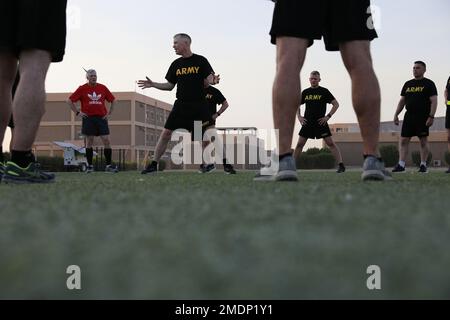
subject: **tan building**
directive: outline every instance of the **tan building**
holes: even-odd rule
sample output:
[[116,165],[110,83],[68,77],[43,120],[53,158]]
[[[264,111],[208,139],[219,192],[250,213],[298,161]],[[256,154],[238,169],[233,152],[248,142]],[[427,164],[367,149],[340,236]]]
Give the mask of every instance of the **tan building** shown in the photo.
[[[141,169],[146,161],[153,156],[157,142],[171,109],[172,105],[135,92],[114,92],[116,103],[113,114],[109,118],[111,145],[113,152],[113,161],[118,161],[118,150],[124,150],[125,160],[129,162],[138,163]],[[48,93],[46,104],[46,112],[41,122],[36,141],[33,148],[38,157],[41,155],[62,156],[63,151],[52,142],[56,141],[69,142],[79,146],[84,146],[84,138],[81,134],[81,119],[74,114],[66,102],[71,93]],[[234,163],[239,163],[238,169],[254,169],[259,166],[250,164],[250,154],[258,153],[258,146],[264,145],[263,141],[257,138],[257,128],[222,128],[218,131],[228,143],[235,140],[235,145],[233,149]],[[195,169],[199,165],[176,165],[170,161],[166,161],[169,169]],[[170,142],[163,159],[170,160],[171,149],[179,142]],[[100,140],[96,138],[94,148],[103,146]]]
[[[362,155],[363,153],[362,139],[358,124],[352,123],[342,123],[340,124],[331,124],[330,129],[333,135],[333,139],[340,149],[346,164],[358,166],[362,165],[363,161]],[[447,134],[445,127],[445,117],[436,117],[433,125],[430,129],[430,134],[429,138],[430,146],[430,150],[433,156],[433,166],[446,166],[445,159],[445,153],[448,149]],[[401,126],[402,126],[402,121],[398,127],[392,122],[381,122],[380,138],[380,146],[387,145],[395,145],[399,147]],[[409,155],[406,162],[408,166],[413,165],[411,157],[411,152],[420,150],[419,139],[415,136],[411,141],[409,151]],[[324,141],[322,146],[325,147]]]

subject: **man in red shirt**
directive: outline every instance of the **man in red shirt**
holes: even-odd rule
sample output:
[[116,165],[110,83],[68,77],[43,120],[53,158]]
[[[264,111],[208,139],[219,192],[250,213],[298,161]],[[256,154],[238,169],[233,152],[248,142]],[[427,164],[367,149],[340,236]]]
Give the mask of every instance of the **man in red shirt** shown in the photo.
[[[106,167],[105,171],[117,173],[118,169],[112,165],[112,150],[110,144],[109,134],[110,134],[107,117],[112,113],[115,102],[115,98],[106,86],[97,82],[97,72],[92,69],[87,71],[86,76],[88,82],[80,87],[71,95],[67,101],[73,112],[78,116],[82,117],[82,134],[86,136],[86,155],[88,163],[87,173],[93,172],[93,145],[95,136],[100,136],[104,146],[104,154],[106,162]],[[79,110],[75,104],[79,100],[81,104],[81,110]],[[106,100],[111,104],[108,112],[105,102]]]

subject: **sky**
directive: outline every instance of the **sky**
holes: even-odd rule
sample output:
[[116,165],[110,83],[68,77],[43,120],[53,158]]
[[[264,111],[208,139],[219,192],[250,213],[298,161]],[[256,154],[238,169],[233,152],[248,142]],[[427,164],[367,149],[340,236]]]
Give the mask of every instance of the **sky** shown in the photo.
[[[221,83],[217,86],[229,101],[230,107],[218,120],[218,126],[246,126],[268,129],[272,128],[271,90],[275,72],[275,47],[270,44],[269,32],[274,4],[266,0],[169,0],[131,0],[125,1],[89,0],[68,0],[68,29],[66,54],[63,62],[51,66],[46,83],[47,92],[72,92],[86,80],[82,68],[95,68],[98,73],[98,81],[108,86],[113,91],[135,91],[172,104],[175,99],[175,91],[163,92],[152,88],[143,91],[136,87],[135,81],[147,77],[157,82],[165,82],[164,77],[171,62],[177,58],[172,48],[173,35],[181,32],[190,34],[193,39],[192,51],[208,58],[215,71],[221,75]],[[439,104],[437,116],[445,115],[443,96],[445,85],[450,73],[450,47],[448,23],[450,16],[450,2],[446,0],[372,0],[379,37],[371,43],[375,69],[380,82],[382,93],[382,121],[392,120],[403,83],[412,78],[412,65],[415,60],[424,60],[428,65],[427,77],[435,81],[439,92]],[[309,86],[308,77],[311,70],[319,70],[322,75],[321,85],[330,89],[342,106],[329,123],[357,122],[352,108],[349,78],[342,64],[339,53],[325,52],[323,41],[317,41],[309,50],[301,76],[303,89]],[[8,150],[8,133],[3,145]],[[314,147],[318,142],[308,144]],[[296,135],[300,127],[297,123]]]

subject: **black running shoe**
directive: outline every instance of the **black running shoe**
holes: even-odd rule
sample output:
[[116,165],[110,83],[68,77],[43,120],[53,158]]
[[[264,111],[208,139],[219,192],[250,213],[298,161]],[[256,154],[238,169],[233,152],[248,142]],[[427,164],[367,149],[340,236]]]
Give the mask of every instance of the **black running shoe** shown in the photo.
[[205,168],[207,167],[203,164],[202,164],[199,166],[198,173],[203,173],[201,174],[205,173]]
[[88,165],[85,172],[88,174],[94,172],[94,168],[93,165]]
[[420,173],[428,173],[428,171],[427,166],[424,165],[420,165],[420,167],[418,171]]
[[119,171],[117,167],[118,166],[112,165],[107,165],[105,168],[105,172],[110,173],[118,173]]
[[399,164],[398,164],[393,168],[392,172],[405,172],[405,167],[403,167]]
[[4,175],[2,180],[6,183],[24,184],[37,183],[51,183],[55,182],[55,175],[52,173],[45,172],[41,170],[39,163],[32,163],[25,168],[20,167],[13,162],[8,162],[6,166]]
[[450,168],[444,173],[450,174]]
[[346,169],[343,163],[340,163],[336,172],[337,173],[343,173],[347,170]]
[[224,164],[224,172],[227,174],[236,174],[236,172],[232,165],[230,164]]
[[158,170],[157,169],[157,163],[153,161],[149,164],[147,166],[142,172],[141,170],[141,174],[156,174]]
[[216,168],[215,164],[208,164],[204,166],[204,173],[210,173],[216,170]]

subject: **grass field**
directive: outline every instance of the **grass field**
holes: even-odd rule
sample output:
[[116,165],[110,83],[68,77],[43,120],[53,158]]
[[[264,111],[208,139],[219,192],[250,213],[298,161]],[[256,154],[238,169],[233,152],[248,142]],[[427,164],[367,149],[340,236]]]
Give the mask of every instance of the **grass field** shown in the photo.
[[[50,298],[73,299],[85,298],[160,299],[311,299],[450,298],[450,176],[438,171],[423,175],[408,173],[395,176],[395,181],[383,183],[361,183],[358,171],[338,175],[330,171],[300,172],[301,183],[264,183],[252,182],[253,172],[240,173],[235,176],[226,176],[220,172],[208,175],[178,172],[166,172],[154,177],[142,176],[137,173],[120,173],[116,175],[64,173],[58,175],[58,182],[52,185],[0,185],[0,298]],[[80,265],[82,274],[82,291],[69,291],[66,287],[66,268],[70,265]],[[382,290],[369,291],[366,286],[368,265],[380,265],[382,273]]]

